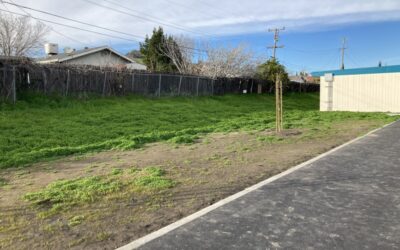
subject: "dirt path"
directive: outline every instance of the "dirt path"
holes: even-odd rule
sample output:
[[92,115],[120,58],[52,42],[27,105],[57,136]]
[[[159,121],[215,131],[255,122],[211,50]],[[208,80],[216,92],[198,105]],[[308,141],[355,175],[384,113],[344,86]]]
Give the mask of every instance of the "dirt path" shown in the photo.
[[[193,145],[177,145],[165,143],[152,144],[139,150],[120,152],[112,151],[78,157],[74,157],[43,163],[24,169],[12,169],[0,171],[0,177],[8,183],[0,189],[0,247],[21,249],[28,248],[65,248],[65,246],[76,249],[88,248],[111,249],[122,245],[181,218],[272,175],[279,173],[295,165],[382,125],[380,121],[352,121],[333,124],[330,132],[324,131],[290,130],[282,137],[273,137],[269,131],[257,132],[247,132],[209,135]],[[26,193],[39,190],[57,180],[108,174],[114,168],[127,169],[132,167],[143,168],[149,166],[159,166],[166,171],[168,177],[177,183],[176,187],[149,195],[128,193],[124,193],[84,206],[79,206],[47,218],[39,218],[37,209],[32,207],[21,198]],[[69,221],[78,215],[86,219],[79,225],[69,226]]]

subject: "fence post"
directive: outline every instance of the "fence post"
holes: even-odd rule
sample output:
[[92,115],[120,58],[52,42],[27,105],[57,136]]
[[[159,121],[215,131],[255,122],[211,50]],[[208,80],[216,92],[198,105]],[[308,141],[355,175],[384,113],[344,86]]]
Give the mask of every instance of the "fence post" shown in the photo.
[[181,74],[178,88],[178,97],[180,94],[182,81],[182,77],[183,78]]
[[162,74],[159,74],[159,82],[158,93],[158,97],[160,97],[161,91],[161,86],[162,78]]
[[4,89],[6,86],[6,78],[7,70],[6,72],[6,67],[4,64],[3,71],[3,83]]
[[196,91],[196,96],[199,96],[199,83],[200,79],[198,76],[197,80]]
[[145,92],[146,90],[146,95],[150,94],[149,93],[149,80],[150,74],[147,74],[146,88]]
[[13,102],[14,105],[16,102],[16,68],[17,67],[13,66],[13,79],[12,84],[13,94],[12,98]]
[[43,77],[43,81],[44,87],[43,85],[44,89],[44,94],[46,94],[47,79],[47,75],[44,68],[42,72]]
[[67,73],[67,81],[66,86],[67,84],[66,89],[65,96],[68,96],[69,87],[70,83],[70,71],[68,68]]
[[131,90],[133,95],[134,91],[135,78],[135,74],[133,72],[132,79],[132,89]]
[[212,95],[214,95],[214,81],[216,80],[212,79]]
[[105,72],[104,80],[103,85],[103,91],[102,95],[104,96],[105,95],[105,91],[107,76],[107,72]]

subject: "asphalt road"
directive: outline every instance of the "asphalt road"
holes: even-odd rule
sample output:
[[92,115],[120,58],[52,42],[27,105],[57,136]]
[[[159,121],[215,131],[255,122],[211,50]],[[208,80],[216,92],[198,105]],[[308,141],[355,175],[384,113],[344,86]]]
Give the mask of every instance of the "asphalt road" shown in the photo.
[[400,121],[340,149],[296,171],[220,207],[144,245],[139,249],[380,249],[400,249]]

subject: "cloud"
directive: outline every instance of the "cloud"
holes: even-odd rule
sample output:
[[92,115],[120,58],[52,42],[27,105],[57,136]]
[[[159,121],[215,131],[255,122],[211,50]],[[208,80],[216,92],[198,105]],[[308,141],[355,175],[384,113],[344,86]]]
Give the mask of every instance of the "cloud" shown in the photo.
[[[162,25],[169,34],[183,34],[203,38],[264,32],[270,27],[277,26],[286,26],[290,32],[302,32],[306,30],[319,30],[334,27],[340,25],[350,25],[355,23],[400,20],[400,0],[392,0],[282,0],[278,1],[256,0],[239,1],[225,0],[152,0],[148,1],[138,0],[72,0],[68,1],[58,0],[10,0],[16,3],[104,27],[143,37],[151,32],[154,27]],[[113,46],[117,45],[134,46],[137,42],[132,42],[77,30],[52,24],[52,29],[56,31],[49,34],[47,40],[58,43],[62,46],[73,46],[77,47],[86,45],[93,46],[107,44]],[[109,34],[134,40],[143,40],[139,38],[95,28],[56,18],[29,10],[25,10],[34,16],[66,24]],[[5,6],[0,4],[0,8],[22,13],[21,9],[5,4]],[[90,1],[109,7],[105,8],[91,3]]]

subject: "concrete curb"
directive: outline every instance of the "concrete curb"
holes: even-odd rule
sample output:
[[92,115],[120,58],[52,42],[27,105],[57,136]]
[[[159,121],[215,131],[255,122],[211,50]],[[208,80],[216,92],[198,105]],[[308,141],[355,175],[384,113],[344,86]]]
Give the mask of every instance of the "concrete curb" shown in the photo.
[[312,163],[345,147],[351,144],[375,133],[380,130],[389,126],[397,122],[396,121],[374,130],[362,136],[352,140],[348,142],[333,149],[305,162],[300,164],[285,171],[279,174],[269,178],[244,190],[230,196],[216,203],[201,210],[178,221],[156,231],[134,241],[128,244],[117,249],[118,250],[128,250],[135,249],[178,228],[220,207],[245,195],[264,186],[296,171]]

